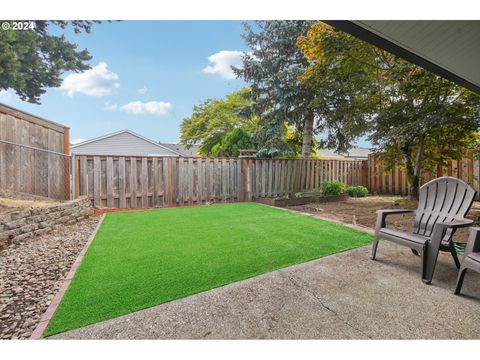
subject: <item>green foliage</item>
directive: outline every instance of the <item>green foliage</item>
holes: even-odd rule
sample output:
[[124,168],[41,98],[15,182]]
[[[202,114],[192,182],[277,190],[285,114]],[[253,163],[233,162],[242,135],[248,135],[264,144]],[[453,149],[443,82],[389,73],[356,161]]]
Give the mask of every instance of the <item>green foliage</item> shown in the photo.
[[251,51],[243,55],[242,68],[233,68],[236,74],[250,84],[254,101],[252,105],[252,111],[261,117],[260,127],[255,133],[255,141],[259,144],[258,155],[262,157],[271,157],[283,154],[292,154],[293,151],[285,140],[286,129],[285,124],[292,125],[302,133],[306,122],[313,122],[313,114],[309,106],[311,98],[309,89],[300,82],[298,77],[304,72],[309,63],[295,43],[298,36],[304,35],[314,22],[310,21],[257,21],[253,27],[246,23],[243,36]]
[[336,30],[320,21],[310,27],[306,36],[300,36],[297,40],[297,46],[302,50],[310,65],[300,77],[301,82],[310,90],[312,99],[311,105],[319,116],[316,125],[316,131],[323,134],[319,145],[323,148],[331,148],[340,151],[345,151],[352,147],[355,140],[368,131],[369,120],[376,104],[371,95],[376,90],[371,81],[374,77],[370,65],[375,57],[373,47],[343,32]]
[[254,149],[255,147],[251,134],[240,128],[236,128],[225,134],[220,143],[213,146],[211,151],[211,155],[216,156],[235,157],[239,157],[239,149]]
[[92,57],[86,49],[78,51],[76,44],[68,42],[63,35],[57,36],[50,33],[51,28],[56,26],[63,29],[71,25],[76,33],[83,32],[90,33],[93,21],[35,21],[35,29],[27,31],[0,30],[0,90],[13,89],[20,99],[33,103],[40,103],[40,97],[48,87],[59,87],[62,82],[61,76],[64,71],[80,72],[91,68],[87,63]]
[[346,193],[351,197],[364,197],[368,195],[368,190],[366,187],[362,186],[350,186],[346,188]]
[[180,126],[181,142],[188,147],[196,144],[200,144],[199,153],[204,156],[220,155],[223,152],[225,156],[236,156],[232,154],[238,154],[238,149],[243,147],[248,148],[255,148],[254,143],[250,138],[250,134],[258,127],[258,118],[248,113],[247,108],[251,106],[250,89],[245,88],[231,94],[227,95],[225,99],[210,99],[205,101],[201,104],[194,107],[193,112],[191,116],[183,120]]
[[321,187],[321,191],[323,195],[339,195],[345,192],[345,186],[342,182],[338,181],[327,181],[322,183]]
[[297,192],[294,194],[295,198],[301,198],[303,195],[303,193],[301,192]]
[[[300,158],[301,156],[302,149],[303,135],[301,129],[297,130],[294,126],[287,126],[286,132],[284,136],[284,139],[288,146],[292,150],[289,153],[281,154],[282,156],[290,158]],[[318,142],[314,137],[312,140],[311,147],[312,149],[311,158],[314,159],[318,158],[318,154],[315,152],[318,146]]]

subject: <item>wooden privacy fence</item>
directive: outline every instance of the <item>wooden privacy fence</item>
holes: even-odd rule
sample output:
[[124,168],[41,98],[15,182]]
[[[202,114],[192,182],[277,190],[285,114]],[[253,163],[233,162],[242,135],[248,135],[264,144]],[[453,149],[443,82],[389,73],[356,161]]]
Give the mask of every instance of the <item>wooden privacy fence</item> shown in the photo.
[[[408,195],[408,185],[405,171],[403,166],[397,166],[392,170],[386,171],[384,164],[379,155],[370,154],[366,166],[368,174],[366,185],[371,193],[378,194],[385,194]],[[437,166],[434,172],[424,171],[421,177],[421,185],[437,177],[446,176],[452,176],[464,180],[477,190],[477,199],[479,199],[480,187],[480,164],[479,160],[474,159],[473,154],[458,160],[450,160],[446,166]]]
[[301,191],[313,191],[319,187],[323,181],[339,180],[348,185],[355,185],[365,183],[367,178],[367,172],[361,161],[341,160],[262,159],[157,157],[90,156],[81,155],[73,157],[74,184],[75,196],[89,195],[94,201],[94,205],[99,207],[138,208],[178,206],[219,202],[246,201],[259,197],[291,195]]
[[42,196],[64,200],[70,198],[70,184],[69,129],[64,126],[21,111],[2,104],[0,104],[0,189]]

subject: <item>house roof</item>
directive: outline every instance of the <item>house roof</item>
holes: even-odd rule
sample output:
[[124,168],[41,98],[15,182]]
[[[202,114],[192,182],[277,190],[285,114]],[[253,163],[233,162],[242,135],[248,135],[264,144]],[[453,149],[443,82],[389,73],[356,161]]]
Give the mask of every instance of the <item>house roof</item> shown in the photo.
[[388,20],[374,21],[361,20],[353,21],[341,21],[333,20],[324,22],[394,54],[475,92],[480,94],[480,71],[478,71],[478,59],[480,55],[480,21],[437,21]]
[[132,131],[128,129],[124,129],[124,130],[119,131],[105,135],[95,138],[78,143],[74,145],[71,145],[71,149],[74,149],[80,146],[84,145],[98,141],[117,135],[124,133],[127,133],[134,136],[139,138],[156,146],[160,148],[174,153],[178,155],[179,156],[183,156],[180,152],[173,149],[167,147],[141,135]]
[[355,147],[348,150],[348,151],[344,153],[340,153],[332,149],[321,149],[317,150],[317,154],[318,154],[325,157],[336,158],[368,158],[368,154],[372,152],[369,148],[359,147]]
[[182,154],[182,156],[187,157],[198,157],[198,151],[199,147],[198,145],[194,145],[190,147],[187,149],[184,145],[177,143],[178,144],[164,143],[160,143],[161,145],[170,149],[170,150],[178,152]]

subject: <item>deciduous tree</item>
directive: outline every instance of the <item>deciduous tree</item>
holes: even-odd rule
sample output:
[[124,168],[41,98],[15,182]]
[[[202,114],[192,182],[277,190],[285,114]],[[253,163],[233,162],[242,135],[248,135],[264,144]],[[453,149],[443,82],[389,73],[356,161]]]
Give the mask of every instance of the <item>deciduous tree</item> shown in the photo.
[[327,131],[327,145],[343,149],[361,135],[366,134],[378,152],[382,153],[389,167],[402,158],[406,168],[410,197],[417,197],[422,170],[443,162],[447,159],[458,157],[475,143],[480,125],[480,97],[473,93],[417,66],[322,23],[317,23],[311,27],[306,36],[300,37],[297,43],[311,63],[302,76],[302,82],[314,93],[312,103],[321,115],[320,130]]
[[[251,106],[250,89],[246,88],[228,95],[223,99],[210,99],[205,101],[201,104],[194,107],[192,115],[184,119],[180,127],[181,142],[188,147],[193,145],[200,144],[199,153],[205,156],[213,155],[218,156],[223,151],[224,156],[231,153],[231,156],[236,153],[235,147],[232,141],[237,140],[242,143],[245,143],[247,133],[249,137],[258,128],[258,117],[251,114],[246,110]],[[241,133],[232,131],[236,129],[242,129]],[[226,145],[226,149],[221,147]]]

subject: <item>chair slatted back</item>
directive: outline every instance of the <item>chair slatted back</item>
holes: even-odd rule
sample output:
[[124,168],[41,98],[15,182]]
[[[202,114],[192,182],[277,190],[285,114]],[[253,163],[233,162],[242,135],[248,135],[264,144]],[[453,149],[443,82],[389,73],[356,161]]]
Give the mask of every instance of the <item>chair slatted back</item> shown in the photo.
[[[475,198],[476,191],[464,181],[453,177],[441,177],[430,181],[419,188],[419,204],[416,213],[413,229],[414,234],[430,237],[432,233],[434,225],[438,222],[448,222],[456,220],[463,219],[469,210]],[[449,241],[453,233],[450,228],[445,235],[443,241]]]

